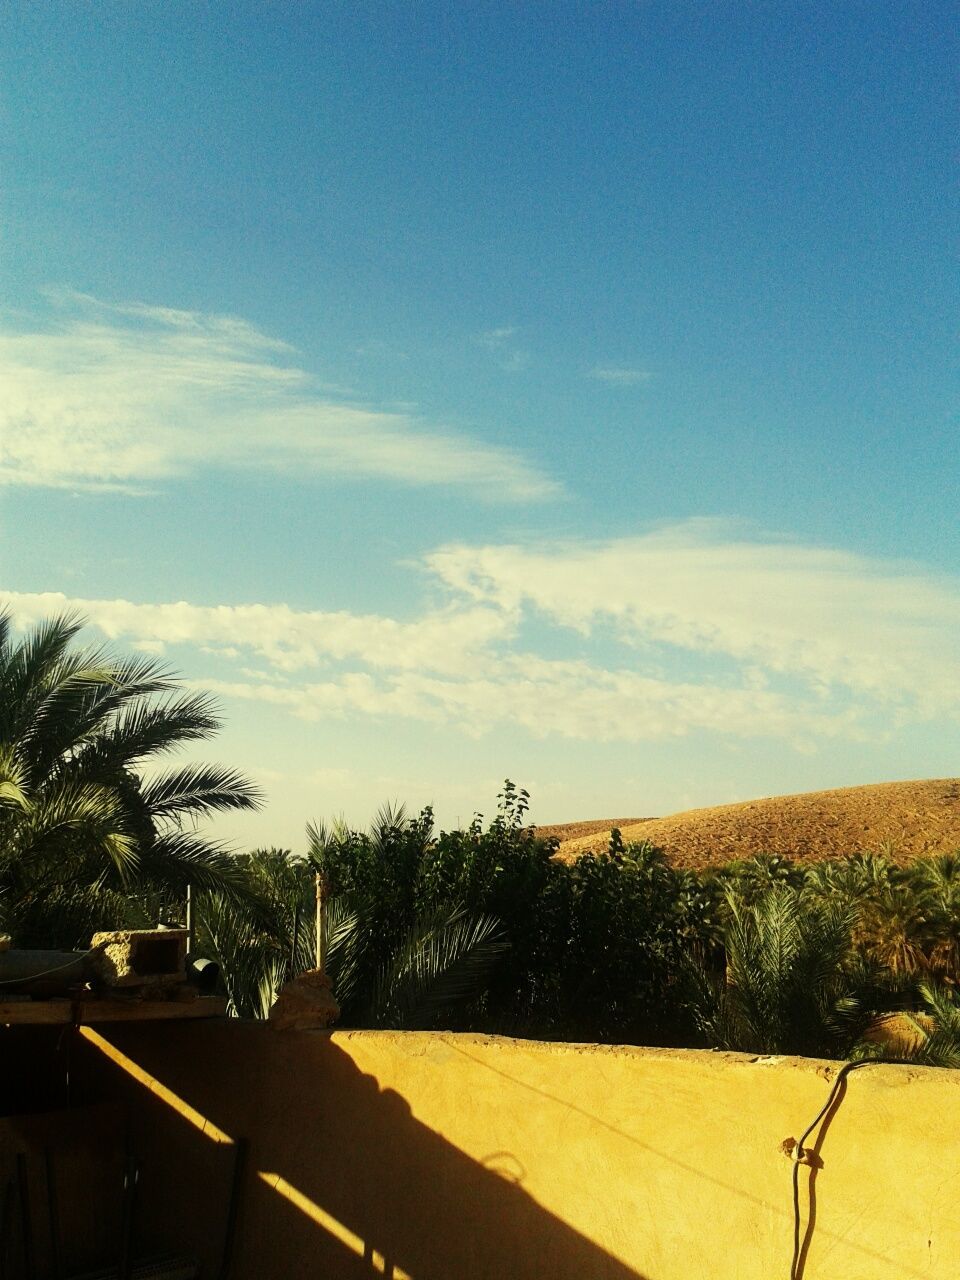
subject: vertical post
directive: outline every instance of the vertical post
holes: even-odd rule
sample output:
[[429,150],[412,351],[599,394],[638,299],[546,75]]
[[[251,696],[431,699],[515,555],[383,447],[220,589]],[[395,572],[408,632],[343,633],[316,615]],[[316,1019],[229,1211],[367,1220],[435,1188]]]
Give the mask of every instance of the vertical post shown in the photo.
[[233,1147],[233,1164],[227,1214],[218,1280],[226,1280],[231,1270],[237,1231],[238,1216],[248,1152],[248,1139],[241,1137],[235,1140]]
[[60,1232],[60,1222],[53,1150],[49,1147],[45,1147],[44,1152],[48,1207],[48,1216],[50,1235],[50,1248],[54,1280],[65,1280],[65,1270],[63,1262]]
[[328,884],[326,878],[322,873],[318,872],[315,879],[316,891],[316,969],[323,973],[325,969],[325,961],[327,946],[327,927],[325,905],[328,893]]
[[188,956],[192,956],[194,949],[194,904],[193,899],[192,884],[188,884],[186,890],[186,928],[187,932],[186,951]]
[[25,1280],[35,1280],[36,1275],[34,1253],[34,1245],[31,1222],[26,1154],[19,1152],[16,1158],[20,1205],[24,1272]]
[[298,960],[301,910],[301,902],[299,898],[295,905],[290,961],[290,972],[291,976],[296,976],[298,969]]

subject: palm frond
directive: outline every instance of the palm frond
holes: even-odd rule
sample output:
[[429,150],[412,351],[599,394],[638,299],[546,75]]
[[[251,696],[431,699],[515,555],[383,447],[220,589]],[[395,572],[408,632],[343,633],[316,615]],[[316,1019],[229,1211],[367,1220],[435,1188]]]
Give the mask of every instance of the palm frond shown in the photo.
[[347,907],[342,899],[332,898],[325,904],[327,933],[327,943],[322,965],[333,983],[333,988],[341,1009],[348,1008],[356,1001],[359,994],[371,941],[368,922]]
[[26,814],[30,808],[30,802],[27,791],[26,772],[19,763],[12,747],[4,743],[0,747],[0,807],[9,807]]
[[188,815],[195,816],[230,810],[247,810],[259,808],[263,802],[262,791],[246,779],[239,771],[212,765],[188,765],[147,780],[141,787],[142,801],[155,818]]
[[139,867],[141,878],[146,881],[164,885],[184,893],[188,884],[203,890],[219,891],[237,901],[254,900],[257,896],[230,849],[220,842],[208,839],[197,833],[172,830],[159,836],[142,850]]
[[265,1017],[268,1010],[263,1007],[267,983],[278,988],[285,981],[288,970],[280,939],[252,928],[249,914],[238,906],[235,900],[220,892],[214,891],[198,895],[197,908],[203,949],[219,964],[229,1004],[228,1012],[237,1017]]
[[[51,672],[67,651],[73,640],[86,623],[77,613],[61,613],[43,621],[25,636],[19,645],[11,646],[6,642],[2,651],[3,664],[0,668],[0,690],[4,711],[15,711],[32,691],[47,684]],[[5,614],[5,640],[9,634],[9,615]]]
[[[42,773],[58,759],[76,751],[105,732],[118,708],[135,696],[135,689],[158,690],[162,682],[150,684],[141,680],[131,689],[124,680],[124,664],[118,664],[101,651],[82,650],[65,654],[47,680],[32,691],[32,702],[28,697],[21,705],[21,712],[28,718],[20,733],[35,772]],[[146,665],[138,663],[137,670]]]
[[17,825],[14,843],[7,853],[20,860],[41,859],[53,855],[66,844],[83,845],[92,853],[99,853],[123,878],[136,869],[140,860],[139,850],[125,822],[125,814],[117,792],[113,787],[84,785],[68,779],[48,788],[44,793],[42,803],[32,803]]
[[128,768],[153,755],[165,752],[186,742],[205,739],[213,734],[220,726],[212,700],[201,693],[184,697],[174,697],[152,702],[141,699],[126,703],[119,709],[112,724],[96,738],[85,765],[88,770],[106,771],[122,767]]
[[502,926],[493,916],[469,916],[460,908],[453,908],[419,921],[409,933],[395,958],[381,976],[368,1015],[369,1024],[397,1029],[423,1029],[437,1026],[443,1015],[466,999],[480,994],[496,961],[510,946]]
[[956,993],[945,987],[931,983],[923,983],[920,987],[920,992],[928,1011],[934,1022],[934,1027],[912,1059],[928,1065],[955,1068],[960,1068],[960,1006],[957,1002]]

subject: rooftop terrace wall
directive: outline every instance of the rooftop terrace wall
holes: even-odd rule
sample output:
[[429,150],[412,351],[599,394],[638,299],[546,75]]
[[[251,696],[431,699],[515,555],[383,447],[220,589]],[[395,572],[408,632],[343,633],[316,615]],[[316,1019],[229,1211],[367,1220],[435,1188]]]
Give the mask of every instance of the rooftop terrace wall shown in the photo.
[[[798,1137],[826,1100],[838,1064],[713,1053],[537,1043],[456,1034],[277,1032],[265,1025],[213,1021],[82,1030],[81,1074],[90,1098],[127,1098],[135,1118],[134,1138],[143,1160],[140,1224],[146,1241],[194,1250],[205,1259],[205,1275],[217,1276],[236,1138],[249,1143],[231,1280],[275,1280],[382,1275],[419,1280],[771,1280],[790,1277],[794,1222],[790,1159],[780,1150],[783,1138]],[[822,1132],[818,1170],[800,1169],[804,1280],[957,1280],[960,1263],[960,1073],[876,1064],[851,1074]]]

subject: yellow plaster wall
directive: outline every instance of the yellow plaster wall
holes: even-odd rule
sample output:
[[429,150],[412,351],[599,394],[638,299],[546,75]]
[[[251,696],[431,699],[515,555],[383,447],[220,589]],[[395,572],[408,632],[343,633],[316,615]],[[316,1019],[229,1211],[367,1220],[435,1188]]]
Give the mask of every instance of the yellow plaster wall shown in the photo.
[[[790,1160],[779,1150],[782,1139],[798,1136],[825,1102],[836,1064],[699,1052],[550,1044],[461,1035],[369,1032],[277,1033],[265,1025],[226,1022],[132,1026],[86,1033],[84,1062],[89,1090],[128,1097],[144,1162],[141,1226],[146,1242],[190,1248],[204,1256],[209,1276],[217,1275],[234,1139],[248,1139],[249,1154],[232,1280],[385,1275],[416,1280],[631,1280],[773,1280],[790,1275],[793,1228]],[[802,1280],[956,1280],[960,1266],[960,1072],[873,1065],[853,1073],[820,1145],[821,1170],[801,1172],[803,1234],[809,1235]]]

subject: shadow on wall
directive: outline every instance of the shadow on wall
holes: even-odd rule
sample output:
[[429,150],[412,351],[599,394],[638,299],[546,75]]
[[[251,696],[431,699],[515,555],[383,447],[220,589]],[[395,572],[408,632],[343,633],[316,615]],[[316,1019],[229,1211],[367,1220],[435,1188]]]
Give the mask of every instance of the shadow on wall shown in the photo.
[[75,1052],[74,1075],[79,1095],[89,1101],[122,1098],[130,1106],[133,1138],[142,1166],[137,1226],[144,1249],[175,1249],[200,1256],[207,1276],[219,1275],[237,1138],[249,1142],[229,1280],[286,1280],[382,1276],[428,1280],[647,1280],[540,1206],[521,1186],[527,1172],[510,1151],[494,1150],[478,1162],[415,1119],[401,1095],[384,1090],[324,1033],[274,1033],[254,1024],[112,1028],[108,1037],[84,1028]]

